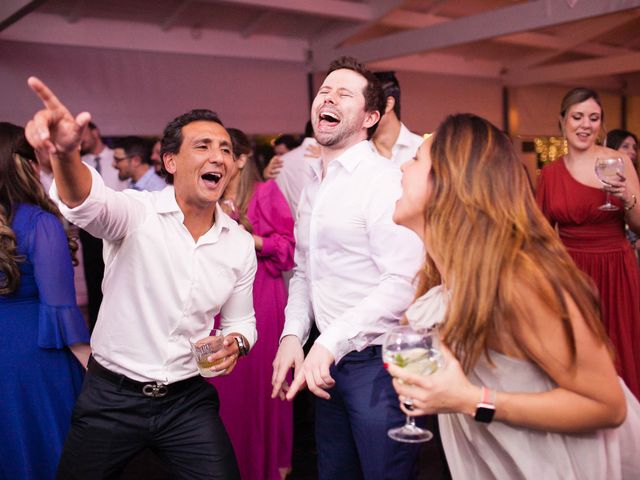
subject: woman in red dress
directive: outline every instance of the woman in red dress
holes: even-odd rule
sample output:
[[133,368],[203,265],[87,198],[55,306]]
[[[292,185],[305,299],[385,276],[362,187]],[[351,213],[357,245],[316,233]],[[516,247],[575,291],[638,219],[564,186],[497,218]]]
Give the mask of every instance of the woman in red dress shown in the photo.
[[[557,229],[561,239],[578,267],[592,277],[600,293],[602,318],[616,353],[616,364],[618,371],[632,392],[640,399],[640,272],[631,247],[625,236],[625,222],[635,233],[640,233],[640,187],[637,174],[630,160],[625,154],[600,146],[598,141],[603,132],[604,113],[597,92],[584,88],[576,88],[566,94],[561,105],[560,124],[568,143],[568,154],[542,169],[535,196],[544,214]],[[595,164],[598,157],[622,157],[624,172],[604,185],[595,174]],[[605,203],[607,192],[618,209],[610,212],[598,208]]]

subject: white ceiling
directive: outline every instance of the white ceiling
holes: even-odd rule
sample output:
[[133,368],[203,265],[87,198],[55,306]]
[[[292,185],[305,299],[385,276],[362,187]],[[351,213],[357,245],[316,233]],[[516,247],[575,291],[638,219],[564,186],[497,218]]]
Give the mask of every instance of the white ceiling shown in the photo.
[[640,93],[640,0],[247,0],[1,0],[0,5],[0,39],[28,42],[255,59],[305,62],[310,71],[324,70],[332,59],[341,54],[353,55],[374,69],[426,72],[495,79],[507,86],[586,83],[611,90]]

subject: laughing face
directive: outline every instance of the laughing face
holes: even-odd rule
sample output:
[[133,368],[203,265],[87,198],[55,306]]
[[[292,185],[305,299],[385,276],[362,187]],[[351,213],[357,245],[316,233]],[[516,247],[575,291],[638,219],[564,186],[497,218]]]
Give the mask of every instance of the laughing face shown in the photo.
[[211,121],[194,121],[182,127],[182,143],[177,154],[166,154],[164,159],[166,170],[174,176],[174,183],[176,198],[181,206],[199,208],[213,208],[215,204],[220,198],[235,170],[230,137],[225,128],[219,124]]
[[587,150],[594,145],[600,132],[602,121],[602,112],[601,108],[593,98],[591,98],[583,102],[572,105],[567,111],[564,119],[561,119],[564,130],[569,146],[576,150],[581,151]]
[[327,147],[344,148],[367,138],[367,129],[378,121],[380,112],[365,112],[365,105],[364,90],[367,85],[367,80],[357,72],[347,69],[339,69],[332,72],[327,76],[314,100],[311,111],[311,119],[316,139],[320,145]]

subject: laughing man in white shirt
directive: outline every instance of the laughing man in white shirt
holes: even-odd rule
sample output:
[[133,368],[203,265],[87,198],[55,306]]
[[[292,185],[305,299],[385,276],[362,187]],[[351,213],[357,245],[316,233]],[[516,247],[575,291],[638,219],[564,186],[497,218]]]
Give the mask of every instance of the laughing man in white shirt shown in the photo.
[[[380,85],[370,72],[352,58],[345,57],[333,62],[312,106],[311,117],[316,139],[322,147],[321,157],[315,164],[313,178],[301,194],[296,231],[296,266],[290,288],[285,324],[278,353],[274,361],[273,392],[291,400],[305,384],[316,396],[316,438],[319,479],[412,479],[418,454],[417,447],[388,439],[388,428],[404,423],[398,400],[381,358],[381,345],[385,332],[396,324],[413,297],[412,280],[419,267],[416,261],[423,249],[416,235],[392,222],[392,214],[401,190],[399,169],[376,153],[368,141],[384,110],[384,98]],[[305,359],[302,349],[314,320],[321,333]],[[285,374],[293,365],[296,372],[289,389],[284,382]]]
[[148,446],[169,462],[174,477],[239,479],[239,475],[233,449],[218,415],[218,398],[215,388],[201,378],[189,349],[189,337],[207,337],[219,312],[225,337],[223,349],[209,358],[223,361],[212,369],[229,374],[238,360],[256,341],[255,319],[252,302],[252,288],[256,267],[253,239],[216,205],[235,169],[230,138],[214,112],[196,109],[173,120],[165,130],[161,152],[171,186],[159,192],[115,191],[107,187],[96,171],[82,163],[79,154],[80,137],[91,117],[83,112],[75,118],[42,82],[32,77],[28,83],[45,104],[26,127],[27,137],[36,149],[50,153],[55,180],[52,195],[58,198],[61,211],[71,221],[105,241],[104,299],[91,342],[93,356],[73,416],[73,423],[63,451],[58,473],[59,478],[116,478],[134,454]]

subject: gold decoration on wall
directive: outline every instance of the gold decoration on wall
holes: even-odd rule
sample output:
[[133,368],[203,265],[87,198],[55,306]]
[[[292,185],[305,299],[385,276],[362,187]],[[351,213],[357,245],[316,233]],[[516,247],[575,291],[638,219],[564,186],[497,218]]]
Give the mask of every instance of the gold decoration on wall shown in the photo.
[[543,166],[553,161],[567,153],[567,148],[566,139],[563,137],[557,137],[551,136],[549,137],[538,137],[534,138],[535,153],[537,154],[539,166]]

